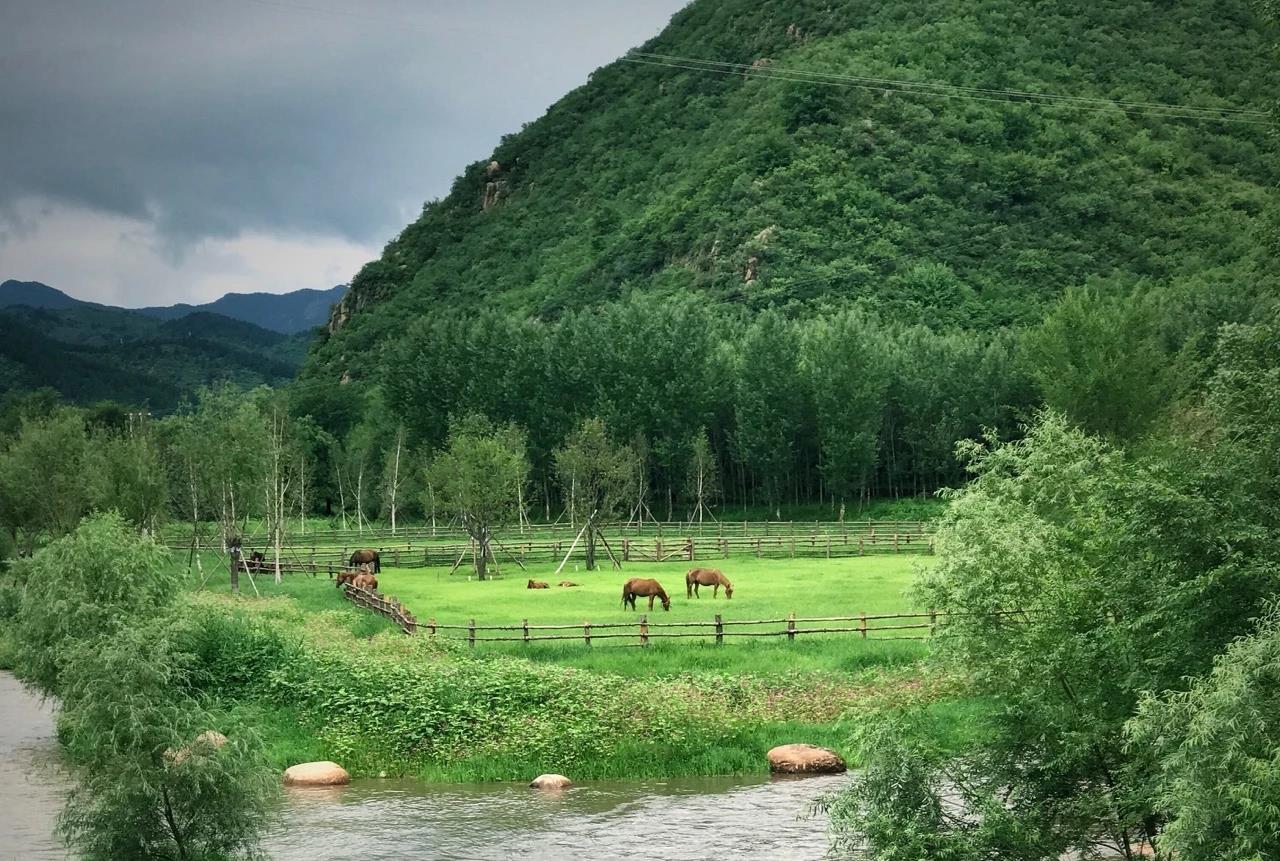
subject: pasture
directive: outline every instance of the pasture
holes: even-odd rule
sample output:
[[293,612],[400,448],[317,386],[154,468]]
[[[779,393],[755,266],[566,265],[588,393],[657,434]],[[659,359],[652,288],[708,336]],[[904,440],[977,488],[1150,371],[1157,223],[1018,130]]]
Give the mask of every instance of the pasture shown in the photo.
[[[634,623],[644,614],[651,624],[711,621],[717,613],[726,621],[835,616],[910,612],[927,608],[913,608],[906,593],[919,567],[930,564],[933,557],[900,555],[834,558],[780,559],[739,558],[703,564],[719,566],[734,584],[734,599],[714,598],[705,586],[701,598],[687,598],[684,579],[688,562],[647,563],[587,572],[570,564],[557,576],[553,564],[529,565],[527,572],[506,564],[501,578],[479,582],[465,570],[382,568],[378,591],[401,600],[416,616],[425,636],[426,622],[464,626],[473,618],[478,625],[564,625]],[[726,637],[724,645],[716,646],[711,635],[668,640],[654,638],[647,648],[623,647],[636,638],[596,639],[589,648],[575,631],[562,631],[579,639],[547,642],[478,642],[474,653],[519,655],[534,660],[629,676],[714,672],[778,675],[796,672],[831,672],[846,674],[915,662],[926,652],[924,643],[864,639],[855,633],[804,635],[789,643],[785,637]],[[262,595],[291,595],[305,611],[349,608],[349,613],[365,613],[346,602],[328,579],[289,574],[278,588],[267,575],[256,578]],[[651,612],[642,598],[637,612],[621,608],[622,583],[634,576],[659,579],[671,598],[672,609],[665,613],[657,601]],[[444,629],[438,634],[465,645],[466,631]],[[530,578],[551,583],[549,590],[529,590],[526,583]],[[225,574],[209,585],[216,591],[227,591]],[[242,576],[242,595],[254,595],[246,577]],[[363,626],[368,631],[391,627],[380,622]],[[777,624],[740,630],[781,630]],[[520,636],[516,630],[481,635]],[[560,580],[574,581],[577,587],[558,587]]]

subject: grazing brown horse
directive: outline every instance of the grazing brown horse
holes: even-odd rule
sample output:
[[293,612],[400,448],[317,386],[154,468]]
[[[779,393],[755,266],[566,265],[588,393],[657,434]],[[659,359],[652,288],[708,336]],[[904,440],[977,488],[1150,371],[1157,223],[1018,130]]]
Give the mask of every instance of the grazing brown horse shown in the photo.
[[529,578],[527,588],[530,589],[549,589],[549,584],[543,581],[537,581]]
[[378,583],[377,579],[374,575],[367,573],[361,573],[356,576],[352,582],[352,586],[358,589],[370,591],[376,591],[378,587]]
[[380,556],[378,551],[374,549],[362,549],[354,552],[350,558],[349,565],[353,568],[362,564],[371,564],[374,574],[380,573]]
[[352,583],[359,576],[366,572],[358,570],[344,570],[337,574],[335,578],[335,586],[340,589],[343,584]]
[[696,568],[689,571],[686,576],[687,597],[699,597],[698,586],[713,586],[713,598],[718,597],[718,590],[720,586],[724,586],[727,600],[731,598],[733,593],[733,585],[719,569],[705,568]]
[[669,611],[671,603],[667,594],[655,579],[633,578],[624,583],[622,599],[624,610],[629,604],[632,610],[636,610],[636,597],[649,597],[649,610],[653,611],[654,597],[660,598],[664,611]]
[[566,580],[559,582],[558,587],[576,587],[580,585],[576,583],[571,581]]

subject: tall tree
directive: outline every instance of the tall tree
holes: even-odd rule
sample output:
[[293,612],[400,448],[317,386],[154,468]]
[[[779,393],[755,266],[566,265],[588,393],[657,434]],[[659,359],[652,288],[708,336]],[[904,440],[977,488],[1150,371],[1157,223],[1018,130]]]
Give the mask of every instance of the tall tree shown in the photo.
[[470,416],[455,423],[445,448],[434,457],[428,467],[428,485],[437,503],[459,514],[464,528],[475,543],[475,569],[478,579],[486,579],[488,562],[492,557],[491,545],[495,529],[518,518],[519,506],[529,469],[523,432],[514,425],[495,427],[482,416]]
[[604,422],[596,417],[583,421],[555,453],[554,458],[562,493],[567,499],[577,521],[583,524],[580,534],[585,540],[587,570],[596,570],[596,542],[602,526],[614,521],[620,514],[629,496],[628,490],[633,486],[636,457],[630,446],[616,443],[610,437]]

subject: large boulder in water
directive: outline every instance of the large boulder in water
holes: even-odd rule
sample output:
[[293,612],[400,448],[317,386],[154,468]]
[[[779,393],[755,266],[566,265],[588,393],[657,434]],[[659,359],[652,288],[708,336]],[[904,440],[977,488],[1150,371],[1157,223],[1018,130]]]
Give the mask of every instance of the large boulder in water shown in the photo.
[[567,777],[557,774],[543,774],[534,779],[529,785],[531,788],[556,790],[563,789],[573,784]]
[[799,743],[779,746],[770,750],[767,755],[771,772],[783,774],[833,774],[844,773],[847,769],[846,763],[838,754],[828,749],[808,744]]
[[322,761],[299,764],[289,767],[284,773],[284,785],[289,786],[329,786],[344,785],[350,782],[350,776],[347,771],[337,764],[330,761]]

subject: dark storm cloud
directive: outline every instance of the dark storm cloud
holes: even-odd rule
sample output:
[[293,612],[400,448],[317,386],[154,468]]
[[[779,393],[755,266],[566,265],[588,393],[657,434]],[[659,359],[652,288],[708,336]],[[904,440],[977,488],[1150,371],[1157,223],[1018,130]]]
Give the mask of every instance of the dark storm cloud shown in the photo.
[[524,2],[515,0],[457,3],[253,0],[14,0],[0,12],[0,219],[7,210],[12,233],[21,200],[34,199],[116,215],[147,224],[176,249],[201,239],[245,234],[326,235],[364,243],[385,241],[430,198],[443,194],[465,163],[484,157],[502,134],[540,115],[558,96],[584,81],[590,71],[657,32],[682,2],[607,0]]

